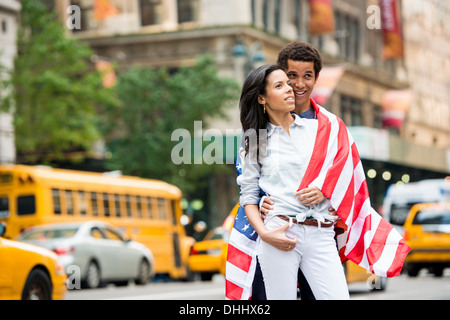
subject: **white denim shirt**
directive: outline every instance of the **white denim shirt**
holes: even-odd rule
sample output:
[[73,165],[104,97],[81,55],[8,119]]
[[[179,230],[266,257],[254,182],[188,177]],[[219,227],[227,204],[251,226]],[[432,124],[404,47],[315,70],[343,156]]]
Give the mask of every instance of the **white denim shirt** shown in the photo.
[[274,210],[270,211],[269,216],[280,215],[295,217],[301,221],[311,216],[322,222],[326,219],[334,221],[327,210],[331,206],[328,198],[320,203],[311,207],[304,205],[293,195],[298,189],[308,166],[314,147],[319,122],[315,119],[306,119],[295,116],[295,121],[290,127],[290,136],[279,126],[268,123],[268,135],[267,152],[259,164],[248,156],[245,156],[245,150],[241,148],[239,154],[243,173],[236,179],[241,190],[240,203],[243,207],[248,204],[260,204],[260,188],[270,196],[274,203]]

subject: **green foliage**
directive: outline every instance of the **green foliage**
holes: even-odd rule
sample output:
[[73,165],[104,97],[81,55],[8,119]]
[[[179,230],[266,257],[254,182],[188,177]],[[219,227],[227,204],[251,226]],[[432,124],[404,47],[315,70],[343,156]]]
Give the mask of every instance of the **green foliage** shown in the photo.
[[204,131],[208,126],[208,119],[226,116],[224,112],[226,107],[234,106],[238,98],[238,86],[235,81],[219,77],[213,59],[206,55],[199,58],[194,66],[181,68],[172,75],[165,69],[138,68],[134,67],[119,76],[116,88],[118,97],[123,105],[110,114],[111,119],[107,122],[115,125],[109,128],[108,133],[120,133],[120,137],[114,139],[110,137],[108,145],[113,155],[107,164],[110,169],[120,169],[126,174],[159,179],[173,183],[181,187],[186,194],[208,182],[205,178],[215,170],[223,170],[226,166],[214,165],[191,165],[187,164],[176,165],[171,162],[171,150],[178,142],[171,142],[171,136],[174,130],[181,128],[188,130],[193,138],[194,121],[203,121]]
[[19,159],[28,163],[45,162],[59,158],[64,158],[64,152],[89,149],[94,141],[101,137],[98,129],[99,121],[96,108],[104,104],[115,105],[114,99],[109,90],[102,87],[101,75],[92,69],[90,62],[92,51],[88,46],[66,36],[64,28],[46,8],[41,1],[31,0],[22,0],[21,25],[18,34],[18,55],[15,61],[15,69],[10,78],[9,88],[10,95],[2,100],[2,110],[14,110],[14,124],[16,135],[16,147]]

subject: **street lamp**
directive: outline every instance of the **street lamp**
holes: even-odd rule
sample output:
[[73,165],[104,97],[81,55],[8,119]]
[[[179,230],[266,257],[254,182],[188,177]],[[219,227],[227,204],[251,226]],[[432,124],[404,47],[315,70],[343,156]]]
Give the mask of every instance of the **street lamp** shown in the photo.
[[266,58],[264,53],[262,50],[262,46],[260,42],[255,42],[251,44],[248,48],[243,42],[242,38],[238,37],[236,43],[232,49],[232,55],[234,59],[235,63],[236,73],[239,77],[239,79],[244,79],[248,74],[252,70],[260,66],[265,62]]

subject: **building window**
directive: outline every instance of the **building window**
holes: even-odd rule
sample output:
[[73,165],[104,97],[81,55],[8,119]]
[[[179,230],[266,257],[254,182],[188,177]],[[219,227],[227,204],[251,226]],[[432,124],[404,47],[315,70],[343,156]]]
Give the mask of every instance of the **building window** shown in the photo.
[[162,0],[140,0],[141,23],[144,26],[161,24],[162,22]]
[[373,107],[373,127],[376,128],[380,129],[383,127],[382,122],[382,107],[378,105],[377,105]]
[[360,24],[358,19],[356,18],[340,12],[336,12],[335,15],[336,30],[336,34],[335,38],[337,43],[339,47],[339,55],[342,57],[352,61],[358,61],[360,56],[359,40],[360,30]]
[[268,0],[263,0],[263,22],[264,30],[268,30]]
[[198,15],[198,0],[177,0],[178,16],[178,23],[190,22],[197,21]]
[[252,24],[253,26],[256,25],[256,5],[255,0],[251,0],[251,8],[252,20]]
[[275,32],[276,34],[280,34],[280,23],[281,5],[280,0],[275,0],[274,7],[274,26]]
[[7,22],[4,20],[2,20],[1,25],[1,29],[3,33],[7,33],[8,29],[7,28]]
[[344,122],[347,126],[362,126],[363,122],[362,121],[362,104],[361,100],[353,98],[343,95],[341,95],[340,104],[341,102],[341,117]]
[[294,4],[292,12],[292,23],[296,28],[297,34],[297,38],[299,39],[303,38],[301,37],[303,30],[302,8],[302,4],[301,0],[294,0]]

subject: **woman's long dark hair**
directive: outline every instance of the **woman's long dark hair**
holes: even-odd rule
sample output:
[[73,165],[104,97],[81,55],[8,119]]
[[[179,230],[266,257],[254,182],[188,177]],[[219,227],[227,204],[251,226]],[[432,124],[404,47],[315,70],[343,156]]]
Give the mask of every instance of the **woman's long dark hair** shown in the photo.
[[264,106],[259,103],[258,100],[259,95],[265,95],[266,93],[267,77],[273,72],[282,69],[276,65],[264,65],[250,72],[243,85],[240,101],[240,119],[244,133],[242,139],[242,145],[245,151],[245,156],[250,155],[251,159],[260,162],[261,157],[264,156],[267,144],[267,127],[269,119],[268,114],[264,112]]

